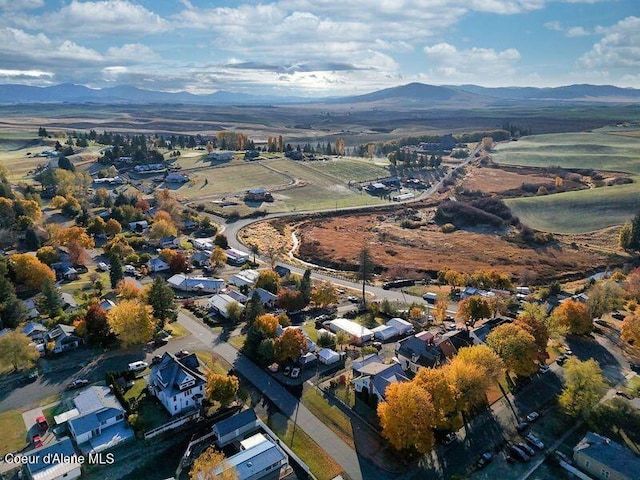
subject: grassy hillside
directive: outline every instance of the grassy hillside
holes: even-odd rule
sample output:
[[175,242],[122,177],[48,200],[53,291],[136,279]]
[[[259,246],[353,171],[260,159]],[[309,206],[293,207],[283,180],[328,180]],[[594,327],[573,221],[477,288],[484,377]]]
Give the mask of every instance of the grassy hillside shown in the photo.
[[[638,183],[627,185],[584,190],[544,196],[512,199],[506,201],[513,212],[525,224],[537,230],[559,233],[583,233],[597,230],[607,227],[621,224],[630,219],[640,208],[640,187]],[[637,183],[640,179],[634,178]]]

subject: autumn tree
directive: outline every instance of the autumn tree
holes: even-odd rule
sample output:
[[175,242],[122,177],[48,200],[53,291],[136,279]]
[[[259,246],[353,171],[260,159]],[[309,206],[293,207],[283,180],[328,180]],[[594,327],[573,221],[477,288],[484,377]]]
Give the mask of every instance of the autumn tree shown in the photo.
[[362,304],[366,307],[366,294],[365,289],[366,283],[372,280],[373,278],[375,268],[375,264],[369,248],[365,246],[360,251],[358,255],[358,263],[359,267],[356,279],[362,282]]
[[591,318],[598,318],[623,306],[625,292],[619,284],[611,280],[598,281],[591,287],[587,291],[588,298],[586,304],[589,314]]
[[456,395],[456,408],[460,411],[470,412],[479,407],[487,403],[486,392],[492,383],[491,379],[487,377],[485,369],[480,365],[466,361],[461,358],[455,357],[448,366],[446,372],[449,380],[455,389]]
[[589,333],[593,330],[593,323],[586,306],[581,302],[571,299],[567,299],[556,308],[552,314],[552,321],[557,324],[560,328],[564,328],[568,332],[574,334],[581,335]]
[[146,295],[147,303],[151,306],[153,315],[158,321],[160,329],[168,322],[174,322],[177,318],[178,312],[173,290],[165,280],[160,277],[156,277],[148,290]]
[[518,376],[528,376],[534,373],[539,366],[535,363],[538,357],[538,350],[535,338],[529,333],[514,323],[505,323],[495,328],[486,338],[486,344],[500,356],[504,363],[506,368]]
[[477,295],[473,295],[464,299],[459,302],[456,318],[463,320],[468,329],[469,326],[473,327],[478,320],[490,317],[491,313],[489,304],[485,298]]
[[[537,351],[537,359],[540,363],[544,363],[548,357],[547,349],[547,345],[550,338],[550,332],[545,322],[539,318],[541,316],[533,315],[525,309],[518,316],[514,324],[534,337]],[[543,307],[537,304],[530,304],[541,307],[542,313],[542,318],[546,318],[546,314]]]
[[319,284],[314,287],[311,293],[311,300],[314,304],[320,308],[325,308],[329,305],[334,304],[338,302],[338,294],[336,289],[332,283],[328,281],[326,281]]
[[60,229],[57,233],[54,239],[55,244],[66,247],[68,251],[71,263],[76,264],[84,264],[88,260],[86,250],[87,249],[96,247],[94,241],[88,234],[85,228],[75,226],[73,227]]
[[15,254],[10,256],[8,262],[10,269],[13,273],[16,283],[21,284],[30,289],[39,289],[47,279],[55,281],[56,277],[52,269],[43,263],[34,256],[29,254]]
[[60,256],[56,249],[52,246],[44,246],[39,248],[36,253],[36,257],[43,263],[47,265],[58,262],[60,258]]
[[416,451],[420,453],[425,453],[431,450],[434,444],[433,428],[436,423],[436,414],[430,394],[414,382],[398,382],[388,386],[385,393],[386,400],[378,405],[377,411],[382,429],[382,434],[397,451]]
[[194,462],[189,473],[190,480],[238,480],[238,474],[236,469],[228,465],[226,458],[223,453],[216,451],[212,445],[204,451]]
[[633,313],[635,314],[628,315],[624,318],[621,329],[621,337],[624,341],[628,343],[637,349],[640,349],[640,315]]
[[429,394],[435,411],[434,422],[434,428],[445,430],[450,430],[454,428],[458,414],[456,407],[455,389],[447,377],[446,366],[441,368],[423,368],[419,369],[414,380],[415,383]]
[[150,238],[156,240],[166,237],[173,236],[177,236],[177,229],[173,222],[169,221],[165,219],[160,219],[155,221],[150,228],[149,233]]
[[307,351],[307,341],[301,329],[297,328],[286,328],[280,337],[276,338],[274,346],[274,351],[275,357],[278,362],[283,362],[289,360],[295,360]]
[[239,382],[237,377],[232,375],[223,375],[211,372],[207,376],[207,381],[205,389],[206,396],[209,401],[219,403],[221,407],[225,407],[235,400],[239,387]]
[[272,270],[264,270],[260,272],[255,285],[256,288],[262,288],[274,294],[277,294],[279,287],[279,277],[277,273]]
[[306,306],[302,292],[295,290],[281,289],[278,295],[276,303],[277,307],[281,308],[289,312],[293,312],[298,311],[304,308]]
[[145,343],[152,339],[156,327],[156,323],[152,315],[152,309],[138,300],[124,300],[110,309],[107,315],[108,321],[111,328],[125,346]]
[[106,223],[104,229],[104,233],[109,237],[113,237],[121,233],[122,229],[121,225],[117,220],[113,219],[109,219]]
[[105,346],[111,343],[114,339],[107,317],[107,312],[96,303],[90,305],[84,317],[86,333],[87,339],[89,343],[94,345]]
[[343,138],[342,137],[338,137],[335,143],[335,147],[336,155],[343,156],[345,153],[345,143]]
[[189,271],[190,267],[189,260],[185,255],[180,252],[176,252],[170,259],[168,263],[170,268],[171,273],[183,273]]
[[564,388],[559,397],[559,402],[564,411],[568,414],[575,417],[580,416],[585,417],[599,400],[607,388],[602,372],[598,364],[594,359],[590,359],[583,362],[572,356],[566,363],[564,369]]
[[302,295],[305,306],[310,302],[311,298],[312,287],[313,287],[311,279],[311,269],[306,269],[300,281],[298,289]]
[[217,246],[212,252],[210,256],[210,263],[213,271],[214,271],[223,266],[224,266],[227,260],[227,255],[225,251],[221,247]]
[[432,311],[433,316],[437,323],[443,323],[447,316],[447,310],[449,307],[447,298],[441,295],[439,295],[437,299],[434,307]]
[[235,301],[227,304],[227,319],[231,322],[236,322],[241,319],[242,309],[241,305]]
[[117,284],[116,291],[119,298],[128,300],[137,299],[141,298],[143,293],[142,289],[138,285],[133,279],[129,278],[124,278]]
[[255,330],[264,338],[275,338],[279,323],[277,317],[271,314],[262,314],[256,318],[252,325]]
[[15,371],[22,369],[32,367],[39,357],[39,353],[34,346],[31,339],[22,333],[17,331],[10,331],[0,337],[0,364],[11,365]]
[[494,352],[491,348],[485,345],[476,345],[468,347],[464,347],[459,350],[457,357],[458,361],[474,365],[482,369],[483,375],[488,382],[496,383],[502,378],[502,374],[505,367],[503,362],[499,355]]

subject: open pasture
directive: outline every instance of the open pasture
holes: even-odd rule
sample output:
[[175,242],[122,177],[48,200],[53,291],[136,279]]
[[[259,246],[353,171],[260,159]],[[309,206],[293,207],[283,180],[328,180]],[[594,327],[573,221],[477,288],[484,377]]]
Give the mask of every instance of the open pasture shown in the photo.
[[603,132],[587,132],[583,133],[575,133],[540,135],[522,138],[517,142],[499,144],[491,157],[496,163],[537,167],[558,166],[571,169],[592,169],[608,171],[616,171],[640,174],[640,138]]
[[322,161],[306,162],[305,165],[311,169],[316,170],[324,174],[331,175],[344,182],[362,182],[388,176],[389,170],[369,160],[350,158],[344,158],[342,159],[333,159],[326,161]]
[[[537,230],[559,233],[580,233],[589,232],[612,226],[619,225],[632,218],[640,208],[640,185],[634,184],[568,192],[550,195],[506,200],[507,204],[523,223]],[[637,182],[639,178],[633,178]]]

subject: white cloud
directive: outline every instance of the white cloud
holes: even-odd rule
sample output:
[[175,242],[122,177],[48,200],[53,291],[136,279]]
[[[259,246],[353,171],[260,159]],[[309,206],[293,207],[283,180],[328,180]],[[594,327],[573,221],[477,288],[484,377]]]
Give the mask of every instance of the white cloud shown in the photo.
[[29,10],[39,8],[44,5],[44,0],[0,0],[0,9],[5,10]]
[[440,43],[435,45],[425,47],[423,50],[426,56],[431,62],[431,66],[428,71],[430,76],[438,82],[446,82],[483,83],[490,79],[500,78],[504,79],[516,73],[515,65],[521,58],[520,53],[514,48],[498,51],[491,49],[474,47],[469,49],[462,50],[448,43]]
[[135,62],[155,60],[159,58],[159,57],[152,49],[145,45],[138,43],[133,44],[126,44],[119,47],[110,47],[107,51],[105,56],[111,61],[124,61]]
[[629,74],[635,74],[640,66],[640,17],[630,16],[609,27],[600,27],[596,31],[604,35],[602,39],[593,45],[590,51],[584,54],[578,61],[579,66],[590,69],[599,70],[609,69],[614,70],[629,70]]
[[120,35],[125,34],[136,36],[165,32],[171,28],[168,22],[157,14],[137,4],[124,0],[108,0],[83,2],[73,0],[58,10],[46,13],[40,16],[29,15],[15,18],[16,23],[26,28],[39,29],[46,24],[48,32],[60,32],[68,35],[94,37],[105,35]]
[[10,78],[34,78],[39,79],[45,77],[52,77],[55,75],[51,72],[49,72],[38,70],[16,70],[0,69],[0,77],[5,79]]
[[576,27],[568,28],[564,34],[568,37],[578,37],[590,35],[590,32],[583,27],[579,26]]
[[556,31],[563,31],[563,29],[559,21],[549,21],[544,24],[544,27],[549,30]]

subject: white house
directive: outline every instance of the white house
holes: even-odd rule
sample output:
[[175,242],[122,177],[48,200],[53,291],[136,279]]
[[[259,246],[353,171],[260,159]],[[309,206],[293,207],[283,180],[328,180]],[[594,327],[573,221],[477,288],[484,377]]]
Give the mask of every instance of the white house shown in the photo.
[[95,453],[111,448],[125,441],[132,440],[134,435],[125,418],[125,411],[109,388],[105,386],[92,386],[76,396],[73,402],[78,415],[68,420],[69,431],[83,453]]
[[395,317],[386,322],[386,325],[394,328],[398,331],[399,335],[412,334],[414,330],[413,326],[410,322],[403,319]]
[[75,334],[75,327],[63,324],[59,324],[47,332],[44,338],[45,343],[54,343],[53,352],[57,354],[66,351],[77,348],[82,342],[82,338],[76,335]]
[[212,296],[208,303],[208,309],[220,315],[225,319],[229,316],[228,312],[229,306],[233,304],[237,304],[241,311],[245,308],[243,305],[231,296],[225,293],[221,293]]
[[233,275],[229,279],[229,283],[234,285],[238,287],[246,286],[251,287],[257,280],[259,276],[259,272],[257,270],[249,269],[247,270],[243,270]]
[[375,339],[381,341],[385,341],[390,339],[399,335],[398,330],[392,326],[386,325],[381,325],[372,329]]
[[386,388],[393,383],[404,382],[410,381],[406,376],[400,365],[395,363],[391,364],[385,364],[380,361],[378,356],[378,361],[364,362],[353,374],[356,375],[352,381],[356,392],[366,392],[370,395],[375,395],[378,401],[383,401],[386,397]]
[[165,260],[160,257],[156,257],[149,260],[147,265],[151,273],[155,273],[170,270],[170,266]]
[[250,260],[250,254],[233,248],[228,248],[225,252],[227,256],[227,263],[236,266],[240,266],[246,263]]
[[148,381],[148,389],[162,404],[171,415],[177,415],[185,411],[198,408],[204,395],[206,380],[199,368],[200,364],[195,354],[191,354],[179,359],[169,353],[165,353],[160,362],[152,366]]
[[233,151],[218,151],[214,152],[211,152],[207,154],[207,158],[211,160],[220,161],[229,161],[233,159],[234,153]]
[[197,276],[188,276],[184,274],[175,274],[167,280],[170,286],[178,290],[208,293],[218,293],[223,289],[225,284],[224,280],[207,277]]
[[163,237],[160,239],[159,244],[161,248],[179,248],[180,246],[180,242],[179,238],[174,235],[170,235],[172,236]]
[[191,238],[190,241],[196,250],[204,250],[213,251],[215,247],[215,246],[213,242],[210,238]]
[[280,448],[280,447],[264,436],[253,440],[254,445],[247,449],[243,449],[234,455],[228,458],[225,463],[215,469],[213,473],[221,474],[223,470],[232,468],[236,470],[238,480],[258,480],[266,478],[275,479],[279,478],[289,467],[287,455]]

